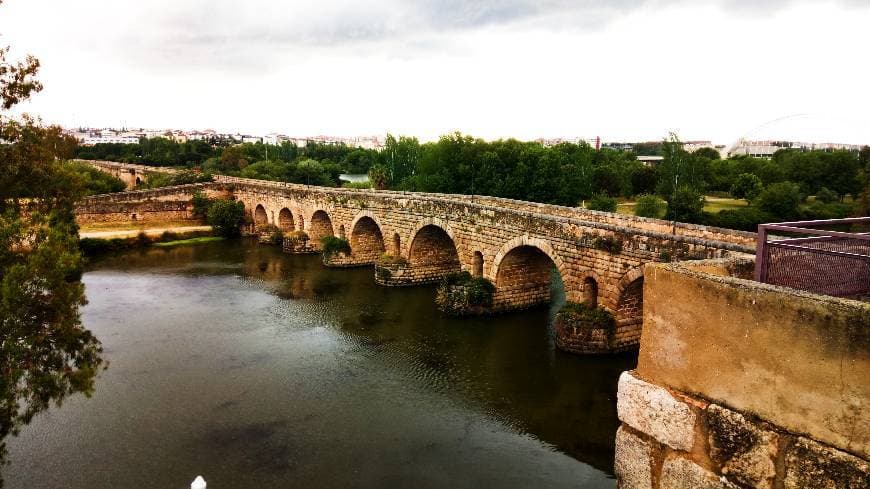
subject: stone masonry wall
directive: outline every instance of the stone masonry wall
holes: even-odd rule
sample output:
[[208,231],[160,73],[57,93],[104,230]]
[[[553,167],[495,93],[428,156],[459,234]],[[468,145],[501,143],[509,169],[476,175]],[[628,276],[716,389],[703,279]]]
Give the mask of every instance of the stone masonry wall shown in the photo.
[[622,374],[618,388],[618,412],[622,425],[617,433],[615,471],[621,488],[696,488],[727,489],[870,488],[870,418],[866,414],[870,398],[870,303],[817,295],[745,280],[754,264],[750,257],[667,264],[648,264],[644,270],[643,325],[637,370]]
[[184,221],[198,222],[202,220],[193,215],[192,206],[189,201],[147,201],[135,203],[118,203],[92,204],[85,206],[79,206],[76,211],[76,220],[78,224],[85,224],[115,222],[128,222],[132,223],[151,222]]
[[853,489],[870,487],[870,465],[866,460],[803,435],[792,433],[749,414],[740,412],[702,398],[667,389],[641,379],[633,372],[625,372],[619,379],[617,409],[622,424],[616,435],[615,471],[619,489],[738,489],[742,488],[781,489]]

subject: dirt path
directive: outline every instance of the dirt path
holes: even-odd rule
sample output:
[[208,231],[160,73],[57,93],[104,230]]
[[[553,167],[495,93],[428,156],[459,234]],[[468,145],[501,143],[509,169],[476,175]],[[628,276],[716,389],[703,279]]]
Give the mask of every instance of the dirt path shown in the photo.
[[143,232],[149,236],[160,235],[167,231],[181,233],[200,231],[210,231],[212,226],[182,226],[178,227],[143,228],[129,229],[92,231],[80,232],[80,238],[99,238],[103,239],[122,238],[134,237]]

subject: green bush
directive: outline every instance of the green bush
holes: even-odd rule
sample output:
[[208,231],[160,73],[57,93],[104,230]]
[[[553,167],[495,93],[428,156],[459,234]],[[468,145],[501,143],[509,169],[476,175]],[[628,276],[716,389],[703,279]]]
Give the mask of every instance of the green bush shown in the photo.
[[731,210],[724,210],[716,214],[709,214],[705,223],[714,226],[732,229],[755,232],[759,224],[775,221],[775,217],[754,206],[740,208]]
[[389,253],[384,253],[379,257],[378,262],[379,265],[390,265],[394,264],[401,265],[408,263],[407,259],[401,256],[396,256]]
[[754,203],[758,208],[770,214],[779,219],[791,219],[799,216],[799,206],[803,199],[799,185],[792,182],[778,182],[770,185],[763,191],[759,194]]
[[590,200],[587,205],[587,209],[608,212],[616,212],[617,208],[617,200],[605,194],[596,194]]
[[612,313],[601,307],[594,308],[584,303],[568,302],[560,309],[558,314],[565,320],[571,322],[588,323],[596,327],[614,329],[616,325],[616,320]]
[[192,198],[193,208],[193,214],[198,217],[205,218],[207,215],[209,207],[211,206],[212,200],[202,194],[202,193],[198,191],[194,193]]
[[682,186],[676,190],[674,194],[668,202],[666,214],[667,219],[681,222],[694,223],[702,223],[703,209],[705,202],[704,196],[695,188],[687,186]]
[[474,307],[491,307],[495,290],[494,284],[488,279],[481,277],[473,277],[466,271],[449,273],[442,280],[436,293],[436,302],[441,311],[451,314],[466,314]]
[[354,189],[372,189],[372,184],[368,180],[364,182],[344,182],[342,185],[343,188]]
[[823,187],[817,191],[816,196],[816,201],[828,204],[839,201],[839,195],[835,192],[831,190],[826,187]]
[[272,225],[266,232],[270,233],[269,234],[269,242],[274,245],[282,245],[284,237],[282,230],[276,226]]
[[467,290],[468,302],[470,306],[481,306],[488,307],[492,305],[492,302],[495,291],[495,287],[493,283],[487,279],[482,277],[475,277],[465,284]]
[[663,216],[666,209],[666,202],[657,196],[648,194],[644,194],[637,197],[635,209],[635,215],[640,217],[655,218],[660,218]]
[[837,202],[823,203],[825,202],[815,202],[801,210],[801,219],[812,220],[838,219],[847,217],[853,212],[853,206],[848,204]]
[[239,227],[244,218],[244,204],[240,202],[228,200],[217,200],[210,205],[207,214],[207,223],[212,226],[217,234],[226,237],[238,236],[240,232]]
[[88,164],[75,161],[64,162],[63,169],[73,173],[84,189],[86,195],[95,195],[121,192],[126,189],[126,184],[121,180]]
[[321,240],[322,253],[326,256],[331,256],[337,253],[342,253],[346,255],[351,255],[351,249],[349,241],[335,236],[324,236]]
[[621,253],[622,249],[622,241],[617,238],[609,237],[596,237],[593,241],[593,247],[600,250],[606,251],[612,254],[617,254]]

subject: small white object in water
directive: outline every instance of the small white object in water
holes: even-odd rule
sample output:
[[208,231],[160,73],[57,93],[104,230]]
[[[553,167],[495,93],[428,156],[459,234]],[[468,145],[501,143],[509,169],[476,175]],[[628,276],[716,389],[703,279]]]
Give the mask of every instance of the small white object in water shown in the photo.
[[207,485],[205,480],[204,480],[202,476],[197,476],[190,486],[190,489],[206,489]]

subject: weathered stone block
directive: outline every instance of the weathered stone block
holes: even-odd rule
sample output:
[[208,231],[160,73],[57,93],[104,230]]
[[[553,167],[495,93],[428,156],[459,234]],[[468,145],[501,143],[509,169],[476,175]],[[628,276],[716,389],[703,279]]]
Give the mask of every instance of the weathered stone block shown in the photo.
[[779,434],[762,428],[739,413],[711,403],[705,411],[709,432],[710,458],[721,467],[722,473],[737,482],[757,488],[770,488],[776,475],[775,460],[779,438]]
[[627,431],[624,427],[620,426],[616,434],[614,472],[619,481],[619,489],[652,489],[652,450],[650,444],[641,438]]
[[800,437],[789,448],[786,453],[786,471],[784,485],[785,489],[811,488],[818,489],[863,489],[870,488],[870,464],[862,459],[806,438]]
[[740,489],[738,486],[715,474],[707,470],[690,460],[676,457],[665,459],[662,468],[659,487],[663,489]]
[[694,438],[694,427],[697,416],[695,410],[687,404],[673,397],[666,389],[646,382],[635,377],[630,372],[623,372],[619,379],[617,399],[617,407],[619,419],[631,427],[651,436],[660,442],[678,450],[688,451],[692,449]]

